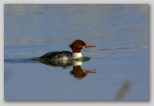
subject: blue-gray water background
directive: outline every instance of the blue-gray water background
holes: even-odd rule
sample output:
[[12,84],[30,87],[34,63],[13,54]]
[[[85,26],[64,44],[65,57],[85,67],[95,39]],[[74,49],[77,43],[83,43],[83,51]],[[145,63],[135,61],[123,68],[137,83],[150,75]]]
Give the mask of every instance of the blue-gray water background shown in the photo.
[[[149,27],[148,23],[149,13],[149,9],[147,4],[124,5],[124,4],[115,5],[111,4],[101,4],[75,5],[71,4],[59,5],[54,4],[50,5],[42,4],[44,5],[32,4],[23,5],[21,4],[5,4],[4,9],[4,56],[5,60],[4,67],[4,99],[7,100],[147,100],[149,99],[148,52],[148,41]],[[97,71],[95,73],[87,75],[81,79],[76,78],[69,72],[72,70],[72,66],[66,68],[49,66],[41,63],[24,61],[27,59],[40,56],[50,51],[70,50],[71,49],[67,46],[76,39],[81,39],[87,43],[96,45],[96,48],[86,49],[82,51],[83,55],[92,57],[92,60],[82,63],[82,69],[86,70],[88,69]]]

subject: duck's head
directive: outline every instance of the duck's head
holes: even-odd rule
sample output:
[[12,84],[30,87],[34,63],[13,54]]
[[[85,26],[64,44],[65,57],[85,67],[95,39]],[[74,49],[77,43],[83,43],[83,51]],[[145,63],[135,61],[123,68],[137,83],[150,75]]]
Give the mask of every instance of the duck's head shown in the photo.
[[79,40],[75,40],[71,45],[70,43],[70,47],[74,53],[80,53],[81,51],[81,49],[86,48],[90,48],[95,47],[95,45],[91,45],[87,44],[83,41],[78,39]]

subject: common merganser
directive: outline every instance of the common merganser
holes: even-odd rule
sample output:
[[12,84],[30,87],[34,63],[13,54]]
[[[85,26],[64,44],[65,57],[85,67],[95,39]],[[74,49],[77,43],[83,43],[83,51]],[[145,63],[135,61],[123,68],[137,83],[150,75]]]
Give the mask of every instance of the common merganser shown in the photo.
[[61,60],[59,61],[64,60],[73,59],[82,58],[82,55],[81,50],[84,48],[91,48],[96,46],[94,45],[90,45],[85,43],[84,41],[80,40],[76,40],[71,44],[69,46],[72,50],[72,52],[66,51],[59,51],[49,52],[44,55],[40,57],[41,60],[46,61],[59,60],[57,61]]

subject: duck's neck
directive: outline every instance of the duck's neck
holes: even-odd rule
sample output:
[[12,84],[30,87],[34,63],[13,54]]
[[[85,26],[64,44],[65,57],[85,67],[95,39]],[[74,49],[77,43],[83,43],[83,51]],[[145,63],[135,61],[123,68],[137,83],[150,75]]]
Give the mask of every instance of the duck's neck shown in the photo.
[[74,52],[73,55],[73,59],[82,58],[82,53],[80,52],[78,53]]

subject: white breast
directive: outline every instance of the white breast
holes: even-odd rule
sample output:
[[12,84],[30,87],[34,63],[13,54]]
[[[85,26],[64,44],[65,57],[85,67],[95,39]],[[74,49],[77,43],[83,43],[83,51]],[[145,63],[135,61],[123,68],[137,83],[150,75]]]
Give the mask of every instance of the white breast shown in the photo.
[[73,53],[73,57],[74,59],[79,58],[83,57],[82,56],[82,54],[80,53]]

